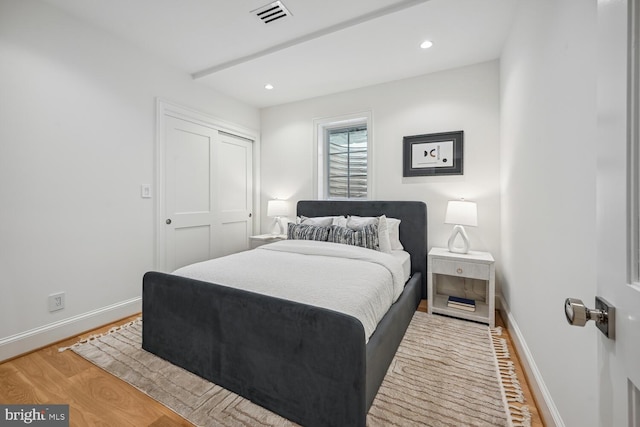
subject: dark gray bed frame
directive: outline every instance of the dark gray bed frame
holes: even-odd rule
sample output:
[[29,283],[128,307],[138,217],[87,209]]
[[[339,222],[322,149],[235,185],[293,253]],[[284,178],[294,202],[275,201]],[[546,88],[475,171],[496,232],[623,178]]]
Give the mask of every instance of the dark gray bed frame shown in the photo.
[[356,318],[330,310],[210,283],[158,272],[147,272],[143,279],[143,348],[148,351],[242,396],[290,420],[305,426],[365,426],[367,413],[421,298],[426,298],[427,214],[424,202],[392,201],[299,201],[296,214],[310,217],[338,215],[378,216],[383,214],[401,220],[400,239],[406,251],[411,254],[412,275],[403,293],[381,321],[365,346],[363,326]]

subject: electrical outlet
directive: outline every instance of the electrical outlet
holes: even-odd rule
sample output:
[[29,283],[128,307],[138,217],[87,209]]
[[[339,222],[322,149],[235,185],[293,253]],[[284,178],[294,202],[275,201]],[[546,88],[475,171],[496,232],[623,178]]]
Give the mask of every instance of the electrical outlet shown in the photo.
[[48,296],[48,304],[49,312],[52,312],[66,308],[65,307],[65,293],[63,292],[59,292],[61,293],[52,294]]

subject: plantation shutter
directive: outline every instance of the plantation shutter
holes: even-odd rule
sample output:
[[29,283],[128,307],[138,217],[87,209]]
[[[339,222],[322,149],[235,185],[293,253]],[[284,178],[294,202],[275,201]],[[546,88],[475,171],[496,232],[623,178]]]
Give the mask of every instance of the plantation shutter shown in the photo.
[[329,129],[327,133],[328,157],[328,185],[328,198],[367,198],[367,144],[368,138],[366,125],[346,128]]

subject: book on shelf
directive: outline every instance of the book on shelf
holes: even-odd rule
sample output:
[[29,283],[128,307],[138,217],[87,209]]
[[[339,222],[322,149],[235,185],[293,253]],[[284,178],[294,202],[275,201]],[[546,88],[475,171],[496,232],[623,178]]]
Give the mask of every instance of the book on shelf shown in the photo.
[[469,311],[475,311],[476,308],[475,301],[470,299],[452,296],[449,296],[448,299],[447,306],[453,308]]
[[476,304],[475,300],[459,297],[453,296],[449,296],[448,298],[448,302],[452,302],[465,305],[471,306],[475,306]]
[[475,306],[470,306],[461,304],[453,303],[449,303],[446,305],[450,308],[451,308],[468,311],[475,311]]

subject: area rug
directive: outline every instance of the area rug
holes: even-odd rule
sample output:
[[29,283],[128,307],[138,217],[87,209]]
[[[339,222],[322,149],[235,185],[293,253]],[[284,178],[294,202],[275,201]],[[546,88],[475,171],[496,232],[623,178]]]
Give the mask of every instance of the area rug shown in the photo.
[[[500,328],[491,329],[484,325],[420,312],[416,312],[392,362],[367,417],[367,426],[530,426],[529,408],[523,404],[523,396]],[[92,336],[68,348],[103,369],[132,385],[197,426],[293,426],[297,425],[237,395],[165,361],[141,349],[142,320],[138,319],[98,336]]]

